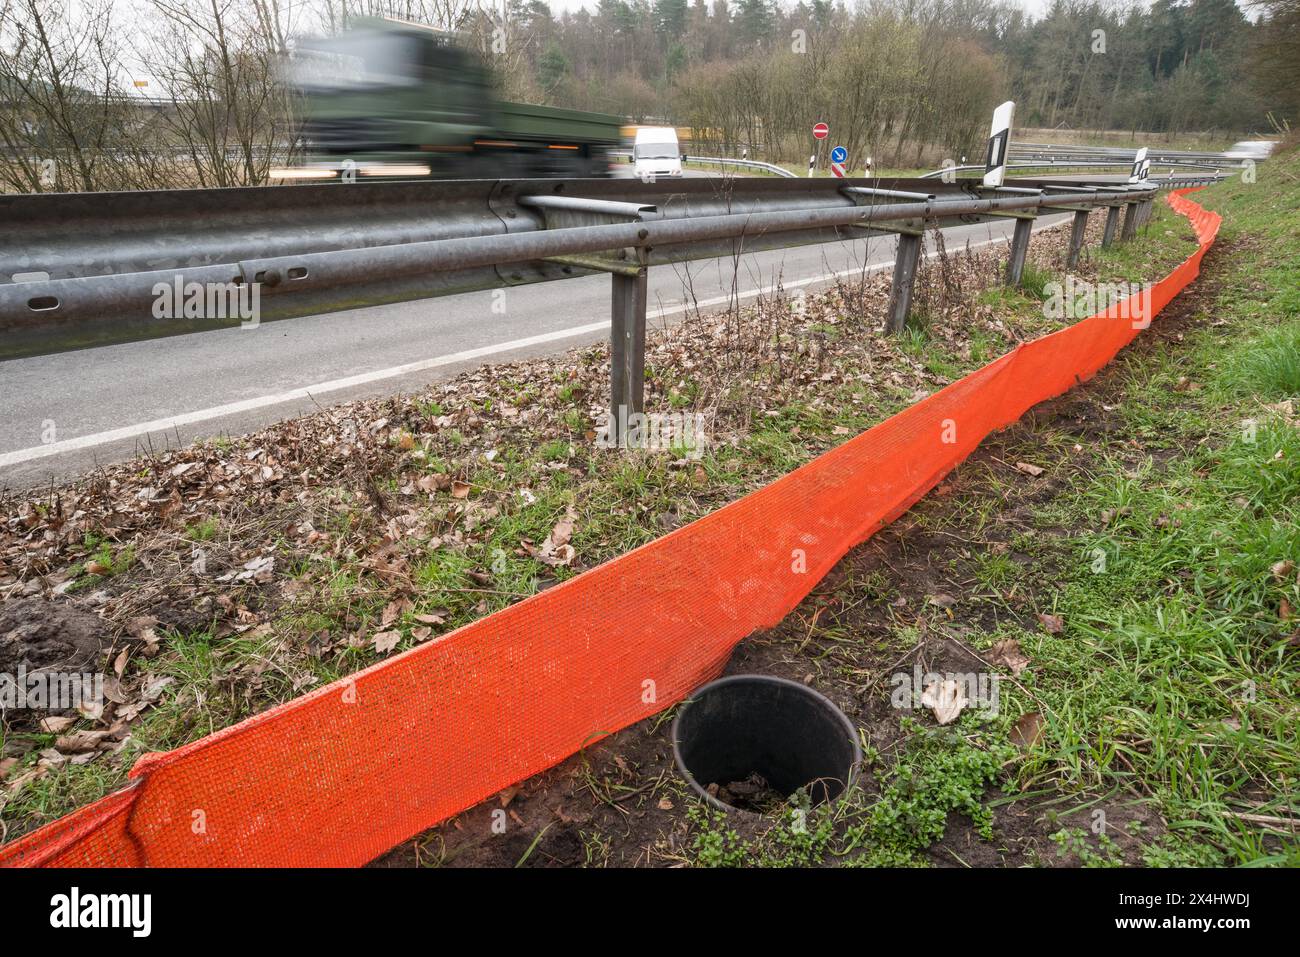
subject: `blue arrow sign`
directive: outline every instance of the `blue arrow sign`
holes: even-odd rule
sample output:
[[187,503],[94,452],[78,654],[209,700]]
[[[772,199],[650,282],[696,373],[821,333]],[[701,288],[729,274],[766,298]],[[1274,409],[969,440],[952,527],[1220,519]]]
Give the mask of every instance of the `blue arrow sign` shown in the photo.
[[847,159],[847,151],[845,147],[841,146],[836,146],[831,150],[830,157],[832,163],[845,163]]

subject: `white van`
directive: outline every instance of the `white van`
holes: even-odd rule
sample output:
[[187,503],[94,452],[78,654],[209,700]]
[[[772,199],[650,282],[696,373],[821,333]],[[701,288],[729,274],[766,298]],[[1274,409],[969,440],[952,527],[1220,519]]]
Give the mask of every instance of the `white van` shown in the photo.
[[682,159],[675,127],[642,127],[637,129],[633,150],[634,175],[641,179],[682,176]]

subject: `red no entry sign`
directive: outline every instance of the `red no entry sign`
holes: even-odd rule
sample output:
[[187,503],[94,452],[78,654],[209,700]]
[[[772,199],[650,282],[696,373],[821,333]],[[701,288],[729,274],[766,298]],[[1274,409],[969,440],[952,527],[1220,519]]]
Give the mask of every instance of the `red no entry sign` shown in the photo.
[[813,126],[813,136],[818,140],[824,139],[828,136],[829,128],[825,122],[819,122]]

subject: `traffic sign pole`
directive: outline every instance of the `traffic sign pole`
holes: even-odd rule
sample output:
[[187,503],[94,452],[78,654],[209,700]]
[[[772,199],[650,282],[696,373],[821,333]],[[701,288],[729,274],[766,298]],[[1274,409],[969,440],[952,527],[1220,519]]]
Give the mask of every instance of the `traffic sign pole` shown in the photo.
[[829,127],[827,123],[823,122],[817,122],[812,129],[812,133],[816,142],[814,154],[810,158],[809,177],[813,177],[817,159],[820,154],[822,142],[829,136]]

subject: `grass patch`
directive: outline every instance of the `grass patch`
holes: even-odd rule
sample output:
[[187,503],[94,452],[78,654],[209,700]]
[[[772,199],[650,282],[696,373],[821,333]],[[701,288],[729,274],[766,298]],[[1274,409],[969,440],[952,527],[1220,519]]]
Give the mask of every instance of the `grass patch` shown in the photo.
[[[1300,324],[1291,323],[1264,331],[1248,343],[1237,347],[1229,356],[1226,372],[1227,381],[1242,395],[1273,399],[1285,399],[1300,396]],[[1295,317],[1296,305],[1279,303],[1279,315]]]

